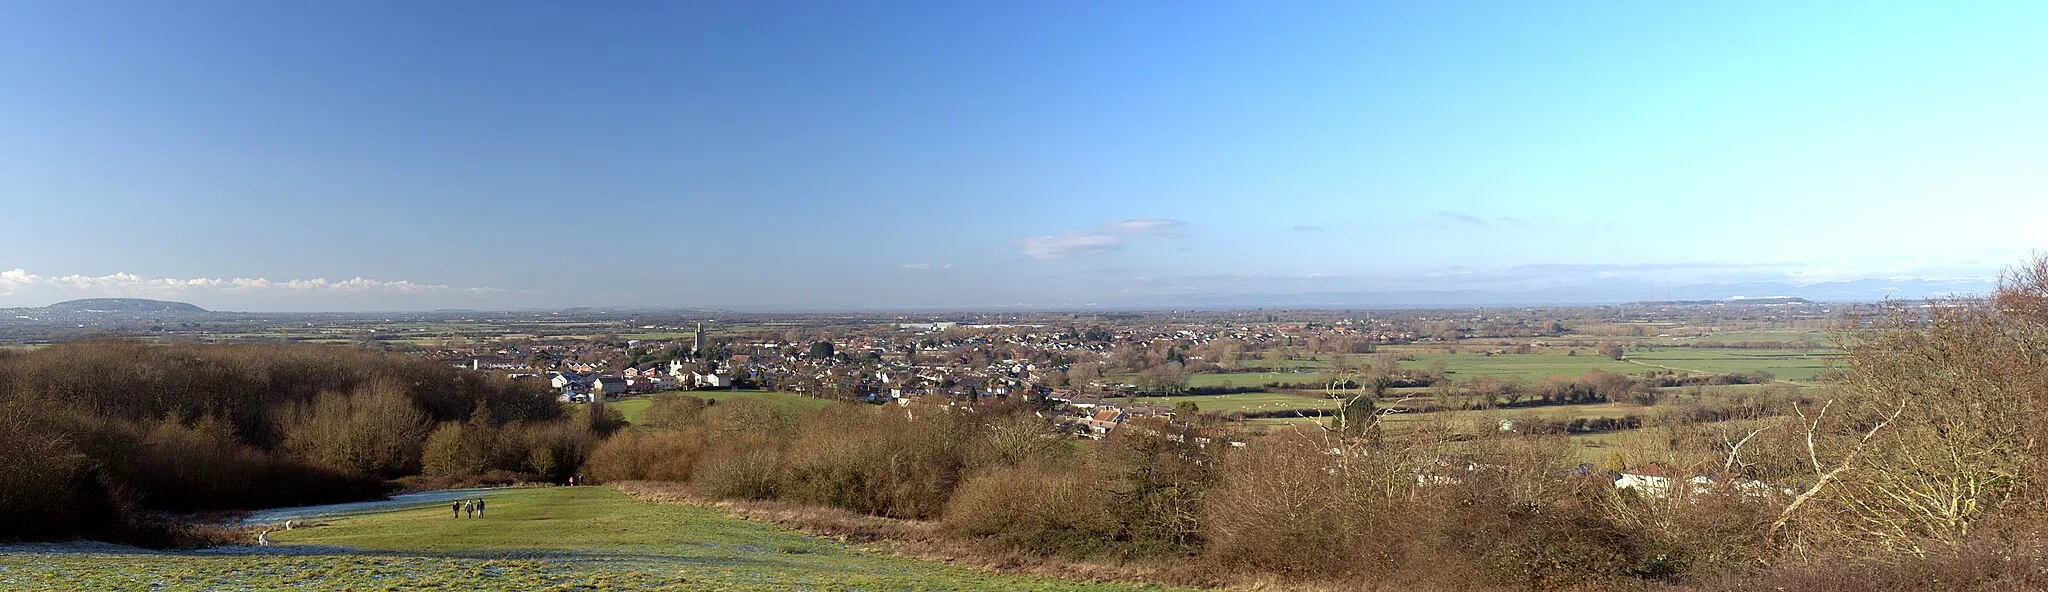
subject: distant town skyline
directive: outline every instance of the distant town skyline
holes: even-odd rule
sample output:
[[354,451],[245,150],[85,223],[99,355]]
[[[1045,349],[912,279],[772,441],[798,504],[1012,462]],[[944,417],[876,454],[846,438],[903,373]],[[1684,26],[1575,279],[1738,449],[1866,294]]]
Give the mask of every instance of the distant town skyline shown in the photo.
[[682,3],[616,8],[433,2],[278,6],[207,2],[9,3],[1,8],[0,103],[0,307],[38,306],[79,297],[143,297],[242,311],[508,309],[616,306],[765,310],[1565,304],[1779,295],[1850,301],[1977,291],[2037,250],[2048,209],[2048,77],[2044,3],[1731,3],[1714,5],[1293,3],[1282,5],[1046,2],[1006,7],[952,3]]

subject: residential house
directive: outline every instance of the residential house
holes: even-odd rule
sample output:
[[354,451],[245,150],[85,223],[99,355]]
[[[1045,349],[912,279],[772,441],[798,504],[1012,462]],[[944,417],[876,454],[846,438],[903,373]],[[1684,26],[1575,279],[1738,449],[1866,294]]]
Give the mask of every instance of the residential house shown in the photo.
[[552,388],[560,390],[565,389],[578,390],[589,385],[587,377],[579,375],[574,372],[554,372],[550,374],[550,383]]
[[629,387],[622,377],[612,376],[600,376],[591,380],[590,387],[592,393],[597,396],[614,397],[620,396],[629,392]]
[[1093,414],[1083,421],[1093,435],[1098,438],[1110,432],[1125,420],[1126,416],[1125,412],[1119,409],[1111,407],[1102,407],[1095,410]]
[[1668,472],[1658,464],[1653,463],[1646,466],[1633,470],[1622,472],[1614,482],[1614,486],[1618,489],[1631,489],[1650,496],[1661,496],[1668,492],[1673,484]]

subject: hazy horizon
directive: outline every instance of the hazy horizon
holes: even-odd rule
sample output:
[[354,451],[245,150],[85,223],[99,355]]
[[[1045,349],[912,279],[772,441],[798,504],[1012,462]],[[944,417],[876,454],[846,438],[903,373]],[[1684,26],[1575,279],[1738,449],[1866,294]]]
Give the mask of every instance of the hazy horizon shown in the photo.
[[594,307],[857,310],[1462,306],[1799,296],[1823,301],[1980,292],[2039,247],[2035,222],[2048,215],[2048,113],[2048,40],[2034,30],[2048,12],[2044,3],[1726,4],[1712,6],[1314,3],[1272,5],[1046,2],[1027,5],[684,3],[607,10],[435,2],[296,5],[23,2],[0,6],[0,84],[0,120],[0,209],[13,222],[0,237],[0,308],[94,297],[149,297],[232,311],[512,310]]

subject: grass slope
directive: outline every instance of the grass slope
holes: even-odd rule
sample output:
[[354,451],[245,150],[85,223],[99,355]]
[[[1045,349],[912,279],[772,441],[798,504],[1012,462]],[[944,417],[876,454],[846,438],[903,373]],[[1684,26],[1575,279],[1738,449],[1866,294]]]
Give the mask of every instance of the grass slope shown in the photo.
[[1152,405],[1171,406],[1184,402],[1195,403],[1202,412],[1229,414],[1239,412],[1245,412],[1332,409],[1336,408],[1342,401],[1335,399],[1309,397],[1282,393],[1265,393],[1261,392],[1219,395],[1189,395],[1166,397],[1138,397],[1138,402]]
[[637,501],[609,487],[512,489],[487,494],[489,516],[481,519],[455,518],[447,505],[339,519],[327,525],[271,533],[278,546],[195,553],[157,553],[114,547],[84,549],[33,547],[0,550],[0,589],[17,590],[213,590],[217,589],[398,590],[1023,590],[1068,591],[1145,589],[1133,586],[1080,583],[977,572],[956,566],[874,554],[858,547],[735,518],[707,508]]
[[[677,394],[702,398],[720,402],[744,399],[758,399],[773,403],[785,411],[800,414],[816,410],[830,404],[827,400],[808,397],[787,392],[745,389],[736,391],[730,390],[672,391]],[[639,424],[652,402],[651,397],[640,396],[607,403],[610,408],[617,409],[628,422]]]

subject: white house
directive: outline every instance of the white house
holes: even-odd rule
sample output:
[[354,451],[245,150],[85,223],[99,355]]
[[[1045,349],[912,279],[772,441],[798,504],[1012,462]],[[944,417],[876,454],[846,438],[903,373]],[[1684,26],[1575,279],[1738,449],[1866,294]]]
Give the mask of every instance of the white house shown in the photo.
[[1640,469],[1622,472],[1613,485],[1618,489],[1632,489],[1649,496],[1658,497],[1667,493],[1672,485],[1672,480],[1661,466],[1652,464]]
[[614,397],[626,394],[629,387],[621,377],[602,376],[591,380],[591,390],[594,395]]
[[555,372],[551,374],[550,383],[553,388],[559,390],[575,385],[582,385],[585,379],[570,372]]
[[[1670,493],[1679,483],[1667,474],[1663,467],[1653,464],[1638,470],[1623,472],[1614,482],[1616,489],[1632,489],[1646,496],[1661,497]],[[1738,478],[1729,483],[1733,492],[1755,498],[1761,498],[1773,494],[1773,489],[1769,484],[1752,479]],[[1722,484],[1707,476],[1693,476],[1684,482],[1690,487],[1686,490],[1693,494],[1706,494],[1722,489]],[[1792,495],[1793,491],[1786,489],[1781,492],[1786,495]]]

